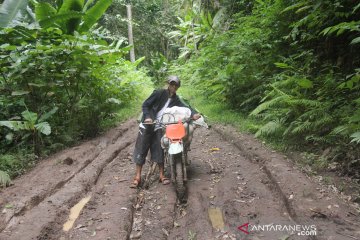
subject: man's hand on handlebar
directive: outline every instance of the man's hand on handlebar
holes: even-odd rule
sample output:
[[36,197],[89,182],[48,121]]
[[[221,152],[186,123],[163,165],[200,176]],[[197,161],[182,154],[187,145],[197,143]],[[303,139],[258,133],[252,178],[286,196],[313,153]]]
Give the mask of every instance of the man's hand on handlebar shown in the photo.
[[[152,124],[154,123],[153,119],[149,118],[146,118],[143,123],[146,124]],[[201,115],[197,113],[193,115],[191,119],[196,120],[198,120],[201,116]],[[185,121],[187,121],[191,120],[189,119],[187,120]]]
[[201,116],[201,115],[197,113],[193,115],[192,119],[194,120],[198,120]]
[[151,118],[148,118],[144,120],[144,123],[150,124],[154,122],[153,121]]

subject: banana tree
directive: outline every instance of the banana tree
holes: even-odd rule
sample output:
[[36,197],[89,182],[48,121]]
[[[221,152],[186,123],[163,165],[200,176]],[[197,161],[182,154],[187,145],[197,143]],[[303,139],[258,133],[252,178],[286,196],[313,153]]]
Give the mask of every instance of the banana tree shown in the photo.
[[6,0],[1,4],[0,9],[0,28],[4,28],[8,26],[18,15],[20,11],[25,11],[28,3],[28,0]]
[[55,7],[48,3],[44,2],[39,3],[34,0],[31,1],[35,6],[35,13],[37,21],[39,21],[40,26],[44,28],[51,27],[57,27],[61,28],[64,32],[68,34],[72,34],[76,31],[81,33],[86,32],[97,22],[111,4],[113,0],[97,0],[99,1],[91,0],[64,0],[61,5],[55,6]]
[[197,12],[192,10],[185,15],[184,19],[178,18],[180,23],[176,26],[178,30],[174,31],[168,33],[169,37],[176,40],[180,47],[181,53],[179,58],[188,58],[193,52],[197,52],[200,44],[203,41],[212,33],[212,25],[213,21],[210,13],[201,12]]
[[28,5],[29,1],[35,8],[35,20],[39,22],[40,26],[44,28],[51,27],[57,27],[62,29],[64,33],[72,34],[76,31],[83,33],[88,31],[100,18],[111,4],[113,0],[69,0],[59,1],[58,6],[53,6],[49,3],[45,2],[38,2],[35,0],[5,0],[0,7],[0,28],[5,28],[18,17],[20,12],[28,10],[29,15],[33,15]]

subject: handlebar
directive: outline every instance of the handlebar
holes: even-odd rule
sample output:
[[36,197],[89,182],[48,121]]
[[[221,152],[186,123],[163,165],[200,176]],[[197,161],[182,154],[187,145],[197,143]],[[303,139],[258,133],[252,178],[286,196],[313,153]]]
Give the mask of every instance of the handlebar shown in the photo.
[[[175,121],[165,122],[165,123],[161,121],[157,120],[154,121],[150,123],[144,122],[142,122],[142,124],[147,125],[153,125],[157,124],[164,125],[175,124],[179,122],[180,121]],[[188,123],[192,121],[193,120],[192,118],[188,118],[188,119],[181,120],[182,123]]]
[[[167,125],[174,124],[178,123],[180,121],[177,121],[175,115],[174,115],[170,113],[166,113],[161,116],[160,120],[157,119],[150,123],[142,122],[143,125],[153,125],[157,124],[163,127]],[[182,123],[190,123],[194,124],[198,126],[204,127],[208,129],[209,127],[204,121],[200,123],[190,117],[188,117],[181,120]],[[169,121],[164,121],[164,119],[168,120]],[[173,121],[170,121],[171,120]]]

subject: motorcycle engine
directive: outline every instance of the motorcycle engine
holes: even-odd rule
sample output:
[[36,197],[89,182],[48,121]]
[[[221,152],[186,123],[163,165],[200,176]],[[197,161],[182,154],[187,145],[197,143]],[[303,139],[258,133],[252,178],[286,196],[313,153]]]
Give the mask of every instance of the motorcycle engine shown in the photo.
[[161,147],[164,149],[169,147],[169,142],[170,142],[168,138],[165,136],[164,135],[161,139]]

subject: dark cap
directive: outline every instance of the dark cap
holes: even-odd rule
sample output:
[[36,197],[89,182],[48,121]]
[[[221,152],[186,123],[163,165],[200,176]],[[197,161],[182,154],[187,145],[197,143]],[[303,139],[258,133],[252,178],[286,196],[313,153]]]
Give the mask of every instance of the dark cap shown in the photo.
[[174,82],[178,85],[180,86],[181,82],[180,84],[180,80],[179,77],[175,76],[176,75],[172,75],[167,78],[167,81],[170,85],[170,83]]

